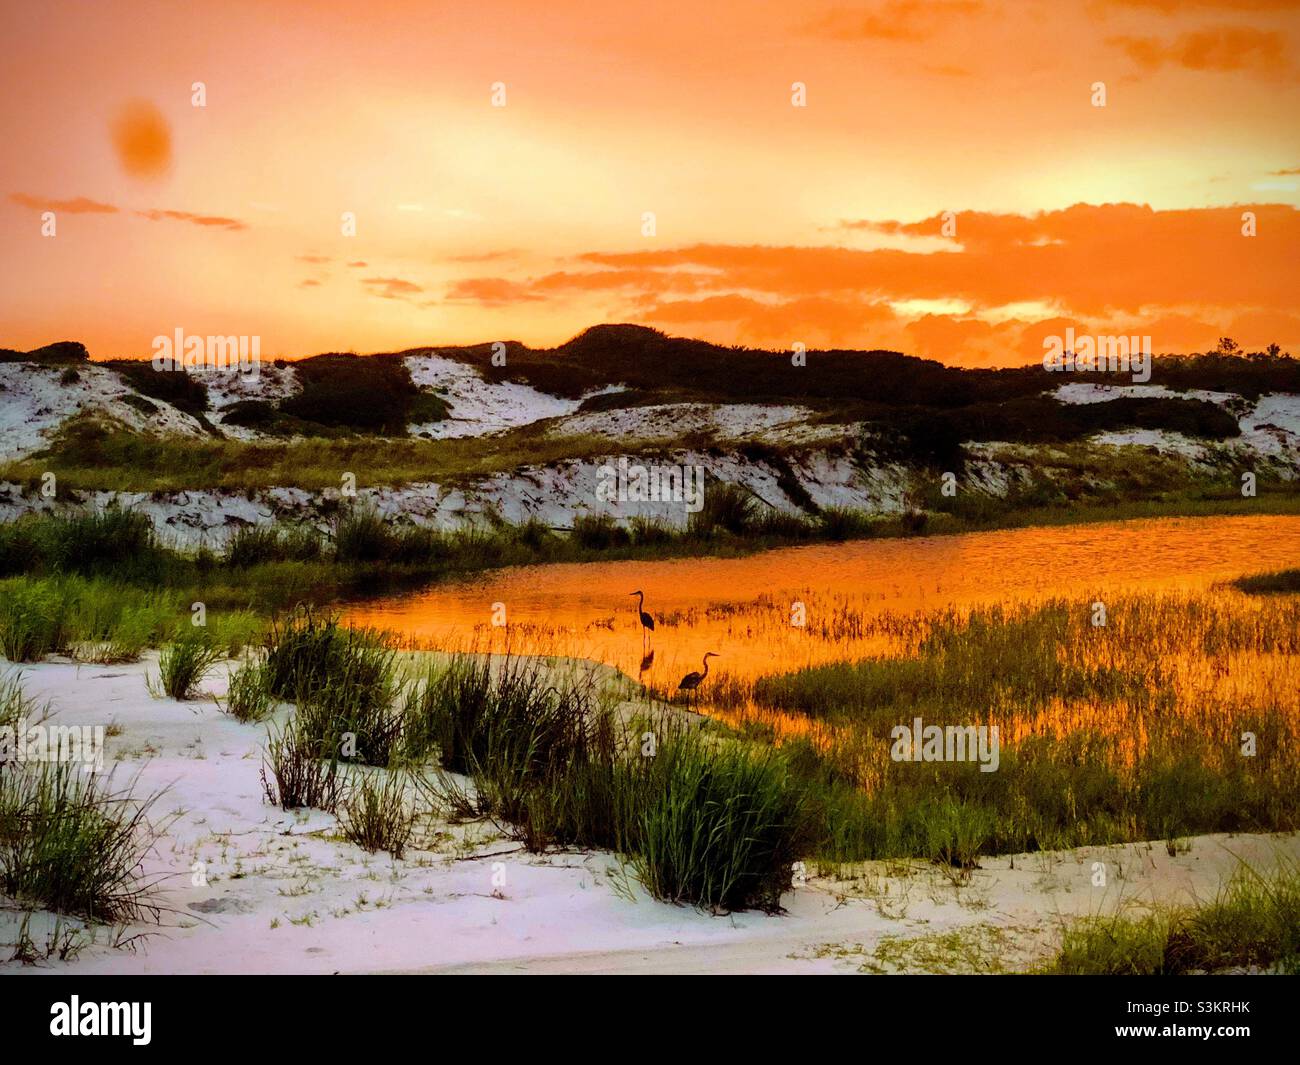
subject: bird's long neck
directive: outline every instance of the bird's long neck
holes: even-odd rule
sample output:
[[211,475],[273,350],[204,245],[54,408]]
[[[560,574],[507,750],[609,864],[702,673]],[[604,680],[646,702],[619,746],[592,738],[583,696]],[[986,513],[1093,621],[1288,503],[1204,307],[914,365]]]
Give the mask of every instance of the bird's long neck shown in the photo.
[[643,609],[643,602],[644,598],[643,593],[639,592],[638,595],[638,610]]
[[709,669],[708,655],[703,659],[703,671],[701,676],[701,680],[702,679],[707,676]]

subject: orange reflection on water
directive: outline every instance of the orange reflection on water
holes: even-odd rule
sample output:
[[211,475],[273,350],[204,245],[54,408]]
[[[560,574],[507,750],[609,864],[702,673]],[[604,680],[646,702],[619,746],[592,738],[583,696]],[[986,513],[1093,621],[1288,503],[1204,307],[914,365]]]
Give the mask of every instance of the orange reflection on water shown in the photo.
[[[487,649],[588,658],[607,663],[657,689],[672,691],[686,672],[699,669],[705,651],[716,651],[701,699],[721,677],[742,680],[822,662],[904,651],[920,636],[906,616],[1000,602],[1027,603],[1055,596],[1104,598],[1134,591],[1191,592],[1242,574],[1295,566],[1300,558],[1300,516],[1159,519],[797,547],[743,557],[571,564],[503,569],[469,580],[439,584],[418,593],[353,604],[344,614],[348,622],[394,630],[424,645],[446,650]],[[642,633],[632,591],[644,591],[646,609],[657,619],[654,633]],[[492,618],[504,608],[505,627],[493,627]],[[797,626],[799,603],[805,624]]]

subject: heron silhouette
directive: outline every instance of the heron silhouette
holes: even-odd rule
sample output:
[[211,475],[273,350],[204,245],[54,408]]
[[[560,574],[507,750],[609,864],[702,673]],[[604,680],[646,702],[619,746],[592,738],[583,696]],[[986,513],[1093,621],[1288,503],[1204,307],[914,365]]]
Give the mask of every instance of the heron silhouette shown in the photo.
[[643,591],[639,590],[629,594],[638,597],[638,611],[640,623],[643,629],[643,648],[648,637],[648,633],[653,632],[655,628],[655,622],[653,617],[643,609],[644,599]]
[[693,671],[684,676],[679,684],[678,690],[687,692],[688,707],[690,702],[690,693],[695,692],[697,696],[697,706],[698,704],[698,689],[700,685],[707,676],[709,671],[708,658],[713,657],[721,657],[717,653],[709,652],[704,655],[703,662],[703,672]]

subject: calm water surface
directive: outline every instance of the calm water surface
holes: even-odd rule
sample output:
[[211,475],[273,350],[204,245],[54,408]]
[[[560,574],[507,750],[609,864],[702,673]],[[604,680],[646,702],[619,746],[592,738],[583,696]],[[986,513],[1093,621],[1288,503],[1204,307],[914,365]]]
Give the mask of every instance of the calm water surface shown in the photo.
[[[670,687],[708,651],[718,652],[712,670],[750,676],[879,651],[851,634],[853,616],[886,612],[907,614],[999,602],[1017,603],[1059,596],[1091,601],[1136,592],[1194,592],[1243,574],[1300,565],[1300,516],[1163,519],[796,547],[739,558],[609,562],[511,568],[401,596],[353,604],[345,614],[351,622],[387,628],[438,649],[511,649],[517,652],[573,655],[600,660],[653,684]],[[641,589],[658,625],[646,641],[630,593]],[[491,624],[504,606],[505,628]]]

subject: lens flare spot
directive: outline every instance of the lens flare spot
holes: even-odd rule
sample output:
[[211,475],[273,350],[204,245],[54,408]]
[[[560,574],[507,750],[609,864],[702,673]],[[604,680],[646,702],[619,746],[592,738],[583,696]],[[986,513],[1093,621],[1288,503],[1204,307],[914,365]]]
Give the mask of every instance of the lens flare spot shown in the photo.
[[130,101],[118,112],[111,125],[112,140],[118,158],[126,173],[136,177],[155,177],[163,174],[169,169],[172,157],[171,134],[167,121],[157,107],[146,101]]

